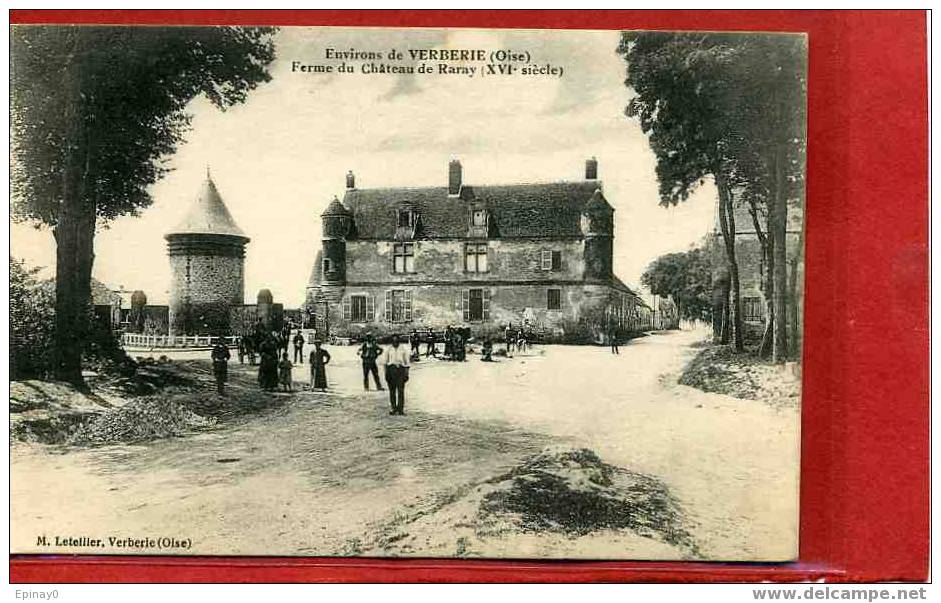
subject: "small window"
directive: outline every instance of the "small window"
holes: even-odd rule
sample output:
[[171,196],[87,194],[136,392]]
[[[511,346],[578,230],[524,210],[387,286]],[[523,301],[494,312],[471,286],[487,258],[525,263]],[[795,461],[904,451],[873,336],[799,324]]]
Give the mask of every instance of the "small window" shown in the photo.
[[466,243],[465,266],[467,272],[481,273],[488,272],[488,247],[486,243]]
[[330,258],[324,258],[323,261],[323,272],[328,273],[333,271],[332,262]]
[[393,272],[398,273],[411,273],[415,272],[414,255],[414,243],[399,243],[393,245]]
[[562,258],[561,251],[549,250],[543,250],[541,253],[541,269],[545,271],[560,271],[562,266]]
[[385,319],[390,322],[395,323],[410,322],[412,319],[412,298],[411,291],[407,290],[386,290],[385,313]]
[[366,321],[366,296],[363,295],[351,296],[351,322],[361,323]]
[[468,322],[486,320],[490,319],[490,289],[466,289],[462,291],[462,305],[463,319]]
[[760,297],[746,297],[742,299],[742,303],[744,320],[749,321],[759,321],[763,320],[763,308]]
[[561,310],[562,306],[561,295],[561,289],[547,289],[547,310]]
[[472,225],[476,227],[481,227],[486,226],[487,220],[487,215],[485,210],[474,210],[472,216]]
[[543,250],[541,253],[541,269],[545,271],[560,271],[562,266],[562,258],[561,251],[551,250]]

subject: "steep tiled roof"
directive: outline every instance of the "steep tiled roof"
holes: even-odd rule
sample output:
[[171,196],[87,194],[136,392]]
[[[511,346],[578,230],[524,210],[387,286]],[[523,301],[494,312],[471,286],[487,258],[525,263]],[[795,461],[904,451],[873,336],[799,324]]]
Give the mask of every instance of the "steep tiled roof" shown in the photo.
[[638,295],[617,276],[611,276],[611,284],[614,288],[630,294],[636,296]]
[[182,221],[167,235],[184,234],[218,234],[242,237],[248,240],[243,231],[237,226],[222,199],[211,178],[207,176],[199,193]]
[[396,231],[398,209],[410,209],[418,212],[421,223],[421,236],[428,238],[448,238],[467,236],[471,204],[479,204],[488,210],[493,233],[500,238],[535,237],[580,236],[580,215],[601,185],[599,181],[581,181],[534,184],[463,186],[459,197],[449,197],[447,187],[396,188],[376,189],[351,189],[346,192],[343,205],[352,212],[354,225],[351,238],[374,239],[391,239]]

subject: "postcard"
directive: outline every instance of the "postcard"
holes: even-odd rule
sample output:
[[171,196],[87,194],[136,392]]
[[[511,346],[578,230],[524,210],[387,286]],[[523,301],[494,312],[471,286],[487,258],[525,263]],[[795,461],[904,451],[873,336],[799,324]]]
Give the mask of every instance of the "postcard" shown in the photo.
[[798,556],[798,528],[807,39],[801,34],[697,32],[265,27],[15,26],[11,29],[11,552],[36,554],[326,556],[479,558],[788,561]]

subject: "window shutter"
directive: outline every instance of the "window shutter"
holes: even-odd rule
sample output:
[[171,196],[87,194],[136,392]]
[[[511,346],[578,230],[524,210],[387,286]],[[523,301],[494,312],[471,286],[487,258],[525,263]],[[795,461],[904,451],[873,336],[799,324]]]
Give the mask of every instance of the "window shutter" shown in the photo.
[[485,321],[490,319],[490,289],[482,289],[482,317]]
[[390,322],[392,321],[392,294],[391,290],[385,290],[385,300],[384,309],[385,321]]
[[541,268],[546,271],[551,270],[552,266],[552,250],[543,250],[541,253]]
[[351,309],[351,296],[344,296],[342,304],[342,312],[344,320],[350,320],[352,316]]
[[462,292],[462,313],[464,322],[470,320],[469,291],[470,290],[465,289]]
[[404,293],[404,310],[403,314],[405,322],[410,322],[412,319],[412,291],[407,289]]
[[373,322],[375,318],[375,307],[374,309],[375,302],[373,294],[366,294],[366,322]]
[[557,271],[561,270],[561,251],[551,251],[551,266],[553,271]]

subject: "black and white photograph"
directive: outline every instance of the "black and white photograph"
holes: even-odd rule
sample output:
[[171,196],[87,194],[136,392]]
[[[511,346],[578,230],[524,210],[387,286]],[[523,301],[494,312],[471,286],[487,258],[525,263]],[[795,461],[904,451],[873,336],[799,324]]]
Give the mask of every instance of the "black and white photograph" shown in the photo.
[[10,401],[11,553],[43,554],[756,561],[781,562],[797,559],[800,479],[801,357],[803,331],[807,36],[799,33],[310,27],[14,25],[11,29]]

